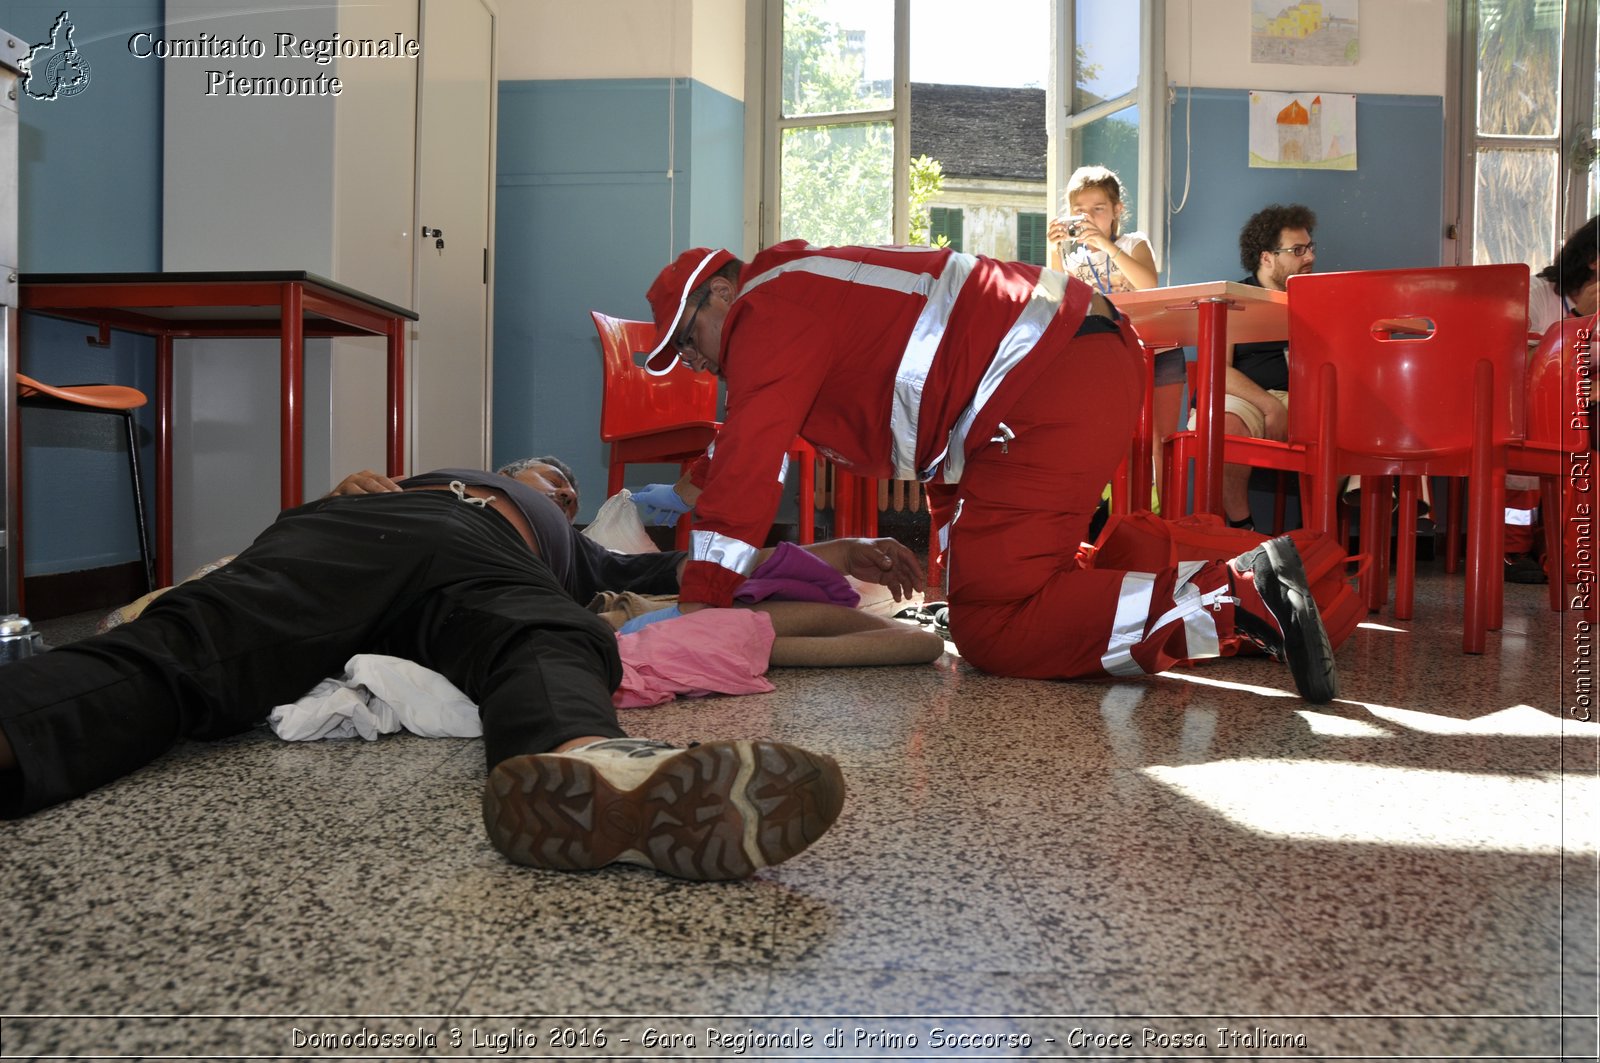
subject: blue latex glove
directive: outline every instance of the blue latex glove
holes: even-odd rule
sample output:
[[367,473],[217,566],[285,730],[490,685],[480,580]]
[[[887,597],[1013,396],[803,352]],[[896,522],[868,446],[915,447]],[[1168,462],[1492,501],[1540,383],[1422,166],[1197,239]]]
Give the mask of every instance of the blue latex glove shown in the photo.
[[647,525],[673,527],[681,515],[688,512],[692,507],[682,499],[671,484],[651,484],[631,493],[633,501],[639,505],[642,522]]
[[617,633],[626,634],[632,633],[659,621],[672,619],[682,615],[678,606],[674,605],[666,608],[639,615],[625,622]]

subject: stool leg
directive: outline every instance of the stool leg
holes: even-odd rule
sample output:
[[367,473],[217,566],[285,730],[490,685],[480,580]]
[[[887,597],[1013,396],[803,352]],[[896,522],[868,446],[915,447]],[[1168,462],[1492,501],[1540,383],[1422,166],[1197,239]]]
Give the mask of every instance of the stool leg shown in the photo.
[[141,564],[147,593],[156,589],[155,569],[142,490],[142,479],[140,471],[139,452],[136,424],[131,410],[121,412],[126,430],[130,471],[136,520]]

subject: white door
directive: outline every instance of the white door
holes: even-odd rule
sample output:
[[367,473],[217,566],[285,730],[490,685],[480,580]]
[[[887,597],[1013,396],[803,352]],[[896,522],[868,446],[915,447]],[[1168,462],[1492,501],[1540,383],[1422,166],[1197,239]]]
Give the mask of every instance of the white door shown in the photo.
[[490,315],[489,256],[492,202],[494,13],[480,0],[422,0],[422,62],[418,116],[417,193],[417,322],[410,351],[410,472],[444,467],[484,468],[489,461]]

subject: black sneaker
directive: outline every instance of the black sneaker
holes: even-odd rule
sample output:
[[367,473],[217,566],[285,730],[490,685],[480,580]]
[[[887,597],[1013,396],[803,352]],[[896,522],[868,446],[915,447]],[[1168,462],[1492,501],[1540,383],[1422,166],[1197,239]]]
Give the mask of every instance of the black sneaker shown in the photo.
[[1520,584],[1548,584],[1548,577],[1542,566],[1532,554],[1525,554],[1510,555],[1505,558],[1504,577],[1506,582]]
[[1235,608],[1235,629],[1276,659],[1288,663],[1300,696],[1313,703],[1325,703],[1338,695],[1338,680],[1333,651],[1316,603],[1311,594],[1301,558],[1292,540],[1280,536],[1230,560],[1229,565],[1238,575],[1248,575],[1270,616],[1262,617],[1242,605]]
[[775,741],[714,741],[682,749],[650,740],[622,738],[598,742],[567,752],[512,757],[498,764],[489,775],[482,806],[490,842],[512,862],[546,869],[573,870],[596,869],[616,862],[643,865],[677,877],[696,880],[738,879],[798,854],[829,829],[841,810],[846,787],[834,759]]

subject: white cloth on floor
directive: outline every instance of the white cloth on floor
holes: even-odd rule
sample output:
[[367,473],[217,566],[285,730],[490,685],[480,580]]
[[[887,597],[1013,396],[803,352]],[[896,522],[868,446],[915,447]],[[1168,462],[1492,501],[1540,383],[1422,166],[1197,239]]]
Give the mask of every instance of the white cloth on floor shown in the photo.
[[344,677],[326,679],[294,703],[275,707],[269,715],[269,723],[280,738],[292,741],[361,737],[368,740],[403,729],[427,737],[479,737],[483,733],[476,705],[443,676],[407,659],[375,654],[359,654],[348,660]]
[[[360,737],[370,741],[402,729],[427,737],[479,737],[483,733],[477,706],[443,676],[407,659],[361,653],[348,660],[344,677],[326,679],[294,703],[274,707],[267,720],[278,737],[291,741]],[[676,695],[737,694],[772,691],[773,685],[764,678],[774,638],[771,619],[763,613],[739,609],[706,609],[618,638],[624,678],[612,701],[620,708],[644,707],[671,701]]]

